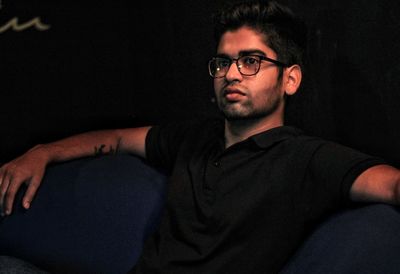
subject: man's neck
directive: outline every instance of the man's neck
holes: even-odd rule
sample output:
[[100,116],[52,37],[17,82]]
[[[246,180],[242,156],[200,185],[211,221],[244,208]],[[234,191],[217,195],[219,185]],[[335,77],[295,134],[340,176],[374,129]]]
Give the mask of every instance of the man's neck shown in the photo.
[[252,136],[276,127],[283,126],[283,118],[281,119],[247,119],[230,121],[226,120],[225,123],[225,149]]

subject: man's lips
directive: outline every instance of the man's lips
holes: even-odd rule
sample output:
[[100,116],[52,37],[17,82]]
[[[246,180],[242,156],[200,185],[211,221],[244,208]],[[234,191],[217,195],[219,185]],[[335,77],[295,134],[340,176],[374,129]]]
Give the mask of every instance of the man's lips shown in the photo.
[[236,101],[240,100],[244,95],[245,97],[245,93],[240,91],[241,90],[233,89],[226,89],[223,94],[225,98],[229,101]]

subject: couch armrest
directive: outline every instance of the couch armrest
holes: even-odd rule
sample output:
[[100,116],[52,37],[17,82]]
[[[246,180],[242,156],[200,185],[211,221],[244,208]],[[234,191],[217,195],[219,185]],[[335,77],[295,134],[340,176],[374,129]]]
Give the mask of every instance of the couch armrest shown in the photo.
[[14,256],[32,263],[46,270],[56,273],[126,273],[135,263],[141,252],[143,241],[157,226],[164,203],[165,183],[165,176],[148,166],[139,158],[128,155],[81,159],[49,167],[30,209],[26,212],[20,205],[24,188],[18,194],[14,212],[11,216],[4,218],[0,224],[0,255]]
[[332,216],[322,223],[310,236],[287,265],[281,274],[318,274],[322,273],[337,274],[364,273],[374,273],[397,274],[400,270],[400,210],[398,207],[382,204],[370,204],[368,205],[360,205],[360,207],[343,211]]

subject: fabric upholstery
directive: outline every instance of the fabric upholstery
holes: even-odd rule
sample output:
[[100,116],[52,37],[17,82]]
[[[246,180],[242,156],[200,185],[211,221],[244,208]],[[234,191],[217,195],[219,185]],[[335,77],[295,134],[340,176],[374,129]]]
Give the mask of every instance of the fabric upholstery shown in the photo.
[[379,273],[392,274],[396,274],[400,273],[400,208],[383,204],[370,204],[338,213],[322,223],[305,242],[288,264],[286,268],[281,274],[349,274],[353,273],[374,274]]
[[77,160],[49,167],[30,209],[26,211],[20,206],[23,189],[18,194],[14,212],[11,216],[4,218],[0,224],[0,255],[12,256],[25,260],[53,273],[125,273],[133,266],[141,252],[143,241],[157,226],[164,201],[165,183],[165,176],[148,166],[139,158],[127,155],[121,155]]

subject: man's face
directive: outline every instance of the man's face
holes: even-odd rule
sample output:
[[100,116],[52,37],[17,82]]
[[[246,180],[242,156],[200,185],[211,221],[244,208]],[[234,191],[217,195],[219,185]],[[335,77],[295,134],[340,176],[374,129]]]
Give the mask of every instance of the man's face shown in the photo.
[[[254,119],[271,117],[283,119],[284,91],[278,79],[279,73],[279,67],[267,61],[262,61],[259,72],[255,75],[249,76],[245,76],[240,73],[235,63],[231,65],[225,77],[214,79],[214,86],[217,102],[220,109],[224,114],[227,120],[233,120]],[[266,45],[261,34],[247,27],[243,27],[237,30],[227,32],[221,37],[216,54],[236,59],[244,54],[250,54],[263,55],[276,60],[276,55],[274,51]]]

